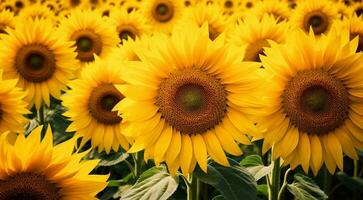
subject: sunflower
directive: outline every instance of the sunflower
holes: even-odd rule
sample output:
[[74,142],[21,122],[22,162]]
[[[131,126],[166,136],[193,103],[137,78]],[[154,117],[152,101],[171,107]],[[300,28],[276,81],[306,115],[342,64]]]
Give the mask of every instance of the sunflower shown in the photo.
[[254,0],[242,0],[241,4],[242,8],[244,8],[248,10],[248,9],[252,9],[255,5],[256,1]]
[[52,21],[56,21],[55,20],[54,12],[50,10],[51,9],[46,6],[41,4],[33,4],[33,5],[25,7],[26,8],[22,9],[18,16],[20,21],[23,21],[29,19],[48,19]]
[[42,102],[49,106],[50,104],[50,95],[59,100],[61,90],[64,89],[69,79],[74,77],[74,73],[78,68],[78,63],[75,57],[76,55],[71,47],[72,43],[66,41],[62,34],[53,30],[52,22],[45,20],[26,20],[18,23],[14,30],[7,29],[8,35],[2,35],[0,42],[0,61],[3,73],[5,79],[18,79],[18,86],[24,89],[27,93],[25,98],[31,108],[35,103],[36,109],[40,108]]
[[121,45],[124,41],[131,39],[134,40],[138,37],[140,37],[144,34],[148,34],[149,32],[149,28],[143,18],[141,13],[136,11],[131,11],[133,12],[128,13],[124,10],[114,10],[111,15],[110,18],[111,22],[116,28],[116,30],[121,41]]
[[0,135],[4,132],[9,130],[15,132],[23,132],[27,119],[22,115],[29,114],[29,112],[26,108],[28,104],[23,100],[26,94],[20,88],[16,87],[17,81],[16,79],[3,80],[2,76],[2,72],[0,69]]
[[286,22],[278,22],[278,19],[275,19],[273,15],[265,14],[260,21],[255,15],[248,15],[243,21],[239,21],[239,23],[232,28],[228,33],[229,36],[228,43],[232,45],[240,47],[245,49],[244,55],[243,60],[248,61],[260,62],[260,55],[263,55],[264,48],[270,46],[269,41],[272,41],[277,43],[281,43],[285,42],[288,33],[289,28]]
[[15,22],[14,15],[11,11],[7,10],[3,10],[1,11],[0,12],[0,33],[7,33],[6,30],[7,26],[8,27],[13,29],[15,26]]
[[171,31],[173,27],[176,23],[181,17],[183,12],[184,4],[183,5],[183,0],[149,0],[147,1],[142,1],[142,6],[141,10],[148,23],[151,25],[152,29],[156,31],[169,32]]
[[53,147],[52,132],[48,129],[42,141],[40,141],[42,127],[37,127],[26,139],[22,133],[17,138],[13,146],[7,139],[7,133],[0,135],[0,158],[2,162],[0,162],[0,199],[94,199],[96,194],[104,189],[107,185],[108,175],[90,175],[89,173],[97,166],[98,160],[81,160],[87,152],[72,154],[76,139],[74,138]]
[[136,1],[125,1],[121,7],[129,13],[133,11],[139,11],[141,6],[141,3],[140,3]]
[[339,15],[337,10],[335,6],[327,0],[322,0],[318,1],[314,0],[308,0],[301,2],[299,4],[292,14],[290,19],[291,25],[295,28],[299,28],[303,30],[308,34],[310,27],[313,29],[315,35],[326,34],[329,30],[334,20],[339,19]]
[[64,5],[64,6],[66,9],[79,7],[83,4],[81,3],[85,0],[61,0],[62,3],[60,4]]
[[137,55],[136,52],[138,52],[138,49],[143,48],[148,49],[150,48],[149,44],[149,40],[153,39],[151,38],[153,37],[145,36],[140,39],[138,37],[135,41],[133,40],[125,41],[122,46],[115,48],[114,48],[110,54],[108,59],[116,59],[124,61],[126,60],[129,61],[140,61],[140,57],[143,55]]
[[217,38],[220,34],[226,31],[228,25],[228,21],[225,15],[223,15],[223,11],[221,7],[217,4],[210,4],[206,5],[203,3],[198,3],[197,5],[186,11],[186,12],[182,19],[177,25],[176,28],[181,30],[180,31],[191,25],[198,26],[196,27],[200,27],[205,23],[207,23],[209,28],[209,38],[213,40]]
[[61,21],[59,26],[60,30],[66,37],[70,41],[75,41],[76,50],[77,54],[77,59],[80,60],[82,67],[87,63],[94,61],[94,53],[101,58],[107,57],[110,52],[112,48],[116,47],[119,42],[119,40],[115,29],[111,29],[112,25],[108,22],[99,17],[101,15],[98,12],[89,10],[73,10],[67,18],[65,18]]
[[335,5],[337,9],[338,14],[340,15],[340,19],[347,18],[351,17],[352,15],[352,13],[354,13],[352,8],[347,6],[342,2],[337,2]]
[[345,29],[349,31],[351,40],[355,38],[356,37],[358,37],[359,43],[358,41],[358,46],[356,50],[356,52],[358,52],[363,51],[363,16],[356,17],[358,16],[354,15],[353,16],[349,18],[345,18],[341,21],[337,21],[333,26],[335,27],[336,25],[337,29]]
[[354,13],[358,16],[362,15],[363,13],[363,2],[354,2],[351,6],[351,7],[353,11],[353,13]]
[[117,66],[117,62],[108,62],[108,60],[97,60],[82,70],[82,74],[78,79],[71,81],[68,86],[72,89],[67,91],[65,95],[62,96],[63,104],[69,110],[63,114],[70,118],[72,122],[68,128],[67,131],[71,132],[76,131],[76,135],[83,136],[81,146],[90,140],[94,149],[98,147],[99,152],[105,149],[106,153],[110,152],[111,148],[117,152],[120,145],[125,149],[129,147],[128,142],[125,137],[121,134],[123,127],[122,118],[117,115],[117,112],[111,112],[112,109],[124,96],[112,85],[124,83],[121,78],[122,75],[121,68]]
[[[203,171],[207,171],[207,155],[219,163],[225,166],[229,165],[224,151],[233,155],[241,155],[242,151],[235,141],[245,144],[250,144],[249,138],[243,134],[254,130],[253,124],[246,118],[249,114],[250,108],[255,104],[250,91],[258,85],[254,79],[258,68],[254,63],[242,63],[239,58],[239,52],[227,47],[222,36],[213,41],[208,38],[208,25],[206,24],[199,28],[192,26],[186,27],[183,32],[177,31],[173,32],[171,37],[164,35],[156,35],[150,42],[150,49],[140,48],[139,52],[141,61],[133,61],[125,62],[123,70],[123,79],[128,83],[115,86],[126,97],[114,107],[127,124],[124,130],[125,135],[135,138],[135,142],[130,149],[131,153],[145,149],[145,159],[153,158],[157,164],[165,161],[171,173],[175,174],[180,166],[184,174],[192,173],[197,162]],[[189,37],[192,31],[194,37]]]
[[265,16],[266,12],[267,14],[272,15],[277,19],[281,20],[279,21],[288,20],[290,16],[290,12],[291,12],[287,4],[286,3],[279,0],[270,0],[268,1],[261,1],[257,3],[256,4],[253,9],[250,10],[250,12],[257,16],[260,20],[264,14]]
[[261,119],[257,123],[267,127],[267,131],[258,136],[264,138],[263,149],[264,154],[272,145],[272,160],[281,156],[286,164],[290,164],[293,169],[300,164],[306,173],[310,167],[316,176],[324,161],[329,173],[334,173],[336,166],[343,171],[343,153],[354,159],[358,159],[355,148],[363,150],[362,126],[363,118],[362,88],[363,80],[360,75],[363,71],[363,55],[355,53],[358,42],[357,38],[350,42],[347,30],[338,36],[337,32],[333,29],[328,36],[323,35],[319,39],[311,31],[309,35],[300,30],[293,34],[284,45],[274,45],[270,48],[265,49],[266,56],[261,57],[262,63],[266,68],[266,72],[273,75],[265,86],[263,101],[264,106]]

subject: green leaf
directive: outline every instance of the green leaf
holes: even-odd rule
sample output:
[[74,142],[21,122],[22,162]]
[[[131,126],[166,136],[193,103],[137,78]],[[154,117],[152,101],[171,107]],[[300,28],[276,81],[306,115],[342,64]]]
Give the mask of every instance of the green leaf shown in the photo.
[[296,200],[324,200],[328,198],[328,196],[315,184],[313,180],[308,177],[301,174],[295,174],[293,183],[287,185],[287,190],[288,188],[289,192],[293,194]]
[[250,167],[263,165],[263,162],[261,156],[257,155],[248,155],[250,156],[246,156],[241,162],[240,160],[240,165],[246,167]]
[[363,191],[363,179],[358,177],[352,177],[348,176],[345,172],[338,172],[337,175],[337,177],[342,184],[344,185],[349,189],[353,191]]
[[268,166],[261,165],[252,167],[248,167],[247,170],[252,174],[256,181],[257,181],[269,174],[273,169],[273,163]]
[[112,166],[122,162],[126,160],[129,156],[129,154],[125,153],[122,154],[118,157],[112,160],[101,160],[98,165],[101,166]]
[[257,185],[257,194],[260,196],[268,197],[269,193],[268,192],[268,188],[267,184],[260,184],[262,185]]
[[179,181],[178,177],[174,177],[169,174],[164,166],[154,167],[144,172],[133,186],[121,194],[121,199],[126,200],[137,200],[141,199],[156,200],[165,200],[169,198],[176,190],[178,186]]
[[272,164],[268,166],[264,166],[263,163],[261,156],[257,155],[250,155],[243,159],[240,163],[241,166],[247,167],[247,169],[254,177],[256,181],[257,181],[267,175],[271,172],[273,168],[273,164]]
[[220,195],[213,197],[213,199],[211,200],[224,200],[223,196],[221,195]]
[[209,161],[207,170],[208,174],[204,173],[200,168],[196,168],[194,173],[201,181],[210,185],[217,189],[222,195],[224,199],[229,200],[240,200],[242,196],[245,199],[256,199],[257,195],[256,182],[253,177],[246,169],[242,167],[236,162],[230,159],[229,160],[231,167],[226,167],[222,166],[213,161]]

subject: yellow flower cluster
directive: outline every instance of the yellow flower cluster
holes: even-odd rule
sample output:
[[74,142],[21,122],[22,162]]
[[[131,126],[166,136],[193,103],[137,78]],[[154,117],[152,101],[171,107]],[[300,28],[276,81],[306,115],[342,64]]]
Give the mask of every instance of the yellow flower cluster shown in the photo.
[[[144,160],[153,159],[156,165],[165,163],[170,173],[175,174],[180,168],[183,174],[192,174],[197,164],[206,173],[208,156],[223,166],[230,166],[226,155],[239,156],[243,154],[241,146],[263,139],[262,153],[270,151],[272,160],[281,158],[284,164],[294,168],[300,165],[306,173],[311,169],[315,176],[324,163],[331,174],[337,167],[343,171],[343,155],[358,160],[357,149],[363,150],[363,48],[363,3],[353,1],[313,0],[56,0],[0,0],[0,199],[18,199],[25,195],[38,195],[44,199],[91,199],[106,186],[108,175],[88,175],[99,161],[80,161],[88,152],[79,151],[86,146],[108,154],[121,148],[129,153],[144,151]],[[66,131],[75,133],[74,138],[53,147],[51,130],[41,126],[26,137],[24,126],[31,109],[38,113],[51,106],[53,99],[60,100],[60,104],[68,110],[63,114],[71,122]]]

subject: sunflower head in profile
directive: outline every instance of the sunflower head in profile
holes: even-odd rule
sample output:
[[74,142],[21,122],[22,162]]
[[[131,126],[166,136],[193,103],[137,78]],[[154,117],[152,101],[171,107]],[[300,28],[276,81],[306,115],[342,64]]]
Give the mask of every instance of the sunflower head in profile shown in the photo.
[[62,97],[63,105],[69,109],[63,114],[70,118],[72,122],[67,130],[71,132],[75,131],[77,135],[82,137],[82,142],[81,146],[90,140],[93,148],[98,148],[99,152],[105,150],[107,154],[112,149],[117,152],[120,145],[125,149],[128,149],[128,142],[125,137],[121,135],[123,126],[122,122],[122,118],[117,115],[117,112],[112,111],[112,109],[118,102],[124,98],[123,94],[118,91],[113,85],[123,83],[121,76],[122,76],[121,67],[118,66],[118,62],[110,62],[106,60],[100,60],[98,59],[82,70],[82,73],[78,79],[71,81],[68,85],[71,89],[66,92]]
[[317,0],[306,0],[308,1],[299,2],[299,4],[292,14],[290,20],[291,24],[294,28],[298,28],[303,30],[307,33],[309,33],[309,29],[312,28],[315,35],[319,35],[328,33],[335,19],[339,19],[339,15],[337,10],[333,3],[331,3],[327,0],[315,1]]
[[77,54],[77,58],[81,63],[82,68],[86,63],[95,61],[94,54],[101,58],[107,57],[111,49],[119,44],[118,34],[117,34],[115,29],[109,28],[113,26],[109,22],[104,20],[100,17],[100,13],[96,11],[86,10],[73,10],[68,17],[63,19],[60,23],[59,27],[61,31],[66,37],[70,41],[74,41],[76,49]]
[[27,20],[18,23],[14,30],[7,28],[8,34],[1,36],[0,45],[0,63],[2,63],[3,75],[5,79],[14,78],[18,79],[18,85],[28,93],[25,98],[31,108],[34,104],[38,110],[43,102],[49,106],[50,102],[50,95],[59,100],[61,91],[64,90],[69,79],[73,78],[75,72],[78,68],[79,64],[75,58],[76,55],[71,42],[66,41],[65,37],[59,32],[53,30],[52,22],[45,20],[40,20]]
[[263,146],[264,153],[272,146],[272,159],[282,156],[285,163],[294,168],[298,165],[302,166],[303,170],[307,173],[310,167],[315,176],[324,162],[330,173],[334,173],[336,166],[343,171],[343,153],[354,159],[358,159],[356,149],[363,150],[363,139],[362,135],[363,129],[363,112],[362,89],[363,79],[360,75],[363,71],[363,55],[355,52],[359,42],[357,38],[350,42],[348,32],[343,30],[339,33],[333,29],[328,36],[323,35],[318,38],[311,31],[309,35],[300,30],[293,33],[285,44],[279,45],[274,44],[271,48],[264,49],[266,56],[261,57],[262,63],[268,73],[272,75],[265,88],[263,116],[257,123],[267,127],[267,131],[259,136],[264,139]]
[[17,81],[16,79],[10,79],[4,80],[2,77],[2,70],[0,70],[0,134],[6,131],[11,131],[21,133],[24,131],[24,127],[28,120],[24,116],[25,114],[29,114],[29,111],[26,109],[28,104],[23,100],[26,95],[20,88],[16,87]]
[[181,20],[180,20],[176,26],[176,29],[180,29],[180,31],[191,25],[195,26],[200,27],[205,23],[207,23],[209,28],[209,38],[212,40],[216,39],[219,35],[225,31],[226,31],[228,25],[228,21],[227,17],[223,14],[223,10],[221,6],[218,4],[212,4],[198,3],[198,4],[191,8],[187,10],[186,10],[185,14]]
[[280,22],[275,18],[271,15],[265,14],[261,20],[255,15],[250,15],[246,16],[244,20],[235,25],[234,27],[229,30],[228,34],[228,38],[227,42],[230,44],[244,49],[244,56],[242,52],[240,58],[246,61],[260,62],[260,55],[264,55],[264,48],[270,47],[270,42],[272,41],[276,43],[282,43],[286,40],[289,28],[286,22]]
[[283,2],[280,0],[267,0],[269,1],[264,1],[256,2],[256,5],[250,11],[250,13],[256,15],[260,20],[266,14],[274,16],[274,17],[280,21],[288,20],[290,16],[291,11],[290,10],[287,3]]
[[141,12],[133,11],[129,13],[124,10],[113,10],[111,16],[110,15],[110,20],[113,25],[116,29],[116,30],[122,45],[125,41],[130,40],[136,40],[134,39],[139,38],[144,34],[149,34],[149,27],[146,23],[142,16]]
[[15,26],[15,22],[14,13],[8,10],[4,10],[0,11],[0,34],[7,33],[6,30],[7,27],[11,28],[12,30]]
[[150,24],[152,29],[156,31],[169,32],[171,31],[173,27],[176,23],[181,17],[184,9],[184,5],[183,0],[149,0],[147,1],[142,1],[142,5],[141,10],[143,14],[143,15],[146,19],[148,24]]
[[8,133],[0,135],[0,158],[3,162],[0,162],[0,199],[5,200],[28,199],[50,199],[54,200],[67,199],[94,199],[96,194],[104,189],[107,185],[108,175],[90,175],[90,172],[97,166],[98,160],[81,160],[87,152],[77,153],[72,153],[76,141],[75,137],[63,143],[53,146],[52,133],[49,128],[41,142],[41,137],[42,127],[37,127],[26,139],[22,133],[16,139],[15,144],[10,144],[7,138]]
[[[185,28],[183,32],[177,31],[173,32],[171,37],[164,35],[154,35],[149,48],[139,48],[137,54],[143,55],[140,61],[131,61],[125,62],[123,70],[123,78],[127,83],[115,86],[125,97],[115,107],[126,124],[124,134],[136,140],[128,152],[135,152],[145,150],[145,159],[153,158],[157,164],[165,161],[171,173],[175,174],[180,166],[184,174],[190,174],[198,163],[202,170],[207,171],[207,156],[210,155],[212,159],[225,166],[229,165],[225,152],[234,155],[241,155],[242,152],[237,143],[249,144],[250,142],[245,133],[255,130],[253,124],[247,119],[252,107],[256,105],[250,92],[256,85],[255,77],[258,68],[255,63],[242,63],[238,56],[239,52],[227,47],[222,36],[213,41],[208,38],[208,25],[204,24],[201,28],[190,26]],[[190,32],[194,34],[190,38]]]

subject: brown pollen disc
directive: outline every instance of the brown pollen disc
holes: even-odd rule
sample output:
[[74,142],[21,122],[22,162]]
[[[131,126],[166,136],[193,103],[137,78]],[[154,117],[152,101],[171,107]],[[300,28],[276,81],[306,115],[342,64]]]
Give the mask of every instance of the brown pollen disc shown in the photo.
[[327,31],[329,26],[329,21],[328,16],[324,13],[319,11],[316,11],[308,13],[304,16],[304,20],[303,22],[304,26],[304,30],[307,32],[309,32],[310,26],[311,26],[313,30],[315,35],[319,35]]
[[340,80],[338,80],[323,70],[308,70],[299,72],[292,78],[290,80],[286,86],[282,96],[282,106],[284,111],[289,118],[292,124],[293,124],[301,131],[311,134],[325,134],[341,126],[348,116],[349,110],[349,103],[348,94],[346,89]]
[[184,134],[196,134],[205,132],[220,123],[224,116],[227,108],[226,100],[226,92],[220,82],[214,77],[205,72],[195,68],[190,68],[188,69],[181,69],[173,73],[167,78],[160,83],[156,104],[159,108],[159,112],[172,127]]
[[133,38],[131,39],[134,40],[137,38],[135,37],[139,35],[139,34],[138,30],[134,27],[129,25],[123,25],[119,27],[118,26],[118,30],[120,41],[121,39],[121,45],[123,42],[123,40],[128,40],[129,38]]
[[122,118],[118,116],[116,111],[112,111],[113,107],[120,101],[125,97],[111,84],[103,84],[93,89],[89,98],[89,108],[90,112],[94,119],[101,123],[109,125],[116,124],[121,122]]
[[263,48],[266,47],[270,47],[270,46],[266,39],[261,39],[263,40],[259,40],[247,46],[245,53],[244,61],[250,61],[261,62],[259,55],[265,55],[263,51]]
[[38,44],[30,44],[21,48],[17,53],[15,60],[15,66],[20,75],[26,80],[32,82],[42,82],[47,80],[52,77],[55,71],[56,67],[56,63],[53,52],[46,47],[42,45]]
[[152,10],[152,14],[153,18],[160,22],[167,22],[171,20],[173,18],[174,14],[174,7],[171,1],[169,0],[159,0],[153,5]]
[[0,180],[0,200],[61,200],[60,188],[57,188],[55,184],[48,181],[44,176],[31,173],[19,173],[5,180]]
[[83,62],[89,62],[94,60],[94,55],[92,54],[100,55],[102,51],[102,40],[100,36],[93,31],[88,29],[83,29],[85,30],[80,30],[76,32],[71,36],[71,40],[77,41],[76,42],[77,59],[78,59]]

